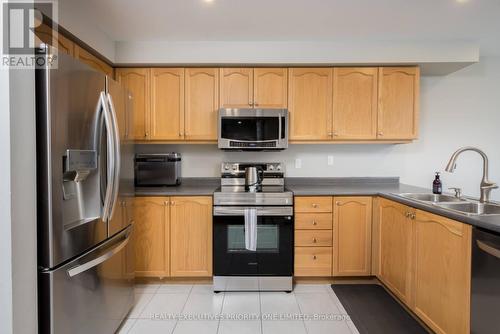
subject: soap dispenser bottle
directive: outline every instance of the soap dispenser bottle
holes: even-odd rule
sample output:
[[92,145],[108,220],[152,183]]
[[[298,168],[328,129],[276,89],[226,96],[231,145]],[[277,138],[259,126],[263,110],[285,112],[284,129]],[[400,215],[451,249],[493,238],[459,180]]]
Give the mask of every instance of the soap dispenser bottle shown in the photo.
[[440,179],[440,173],[438,172],[435,173],[435,178],[433,182],[433,193],[436,194],[442,194],[442,183]]

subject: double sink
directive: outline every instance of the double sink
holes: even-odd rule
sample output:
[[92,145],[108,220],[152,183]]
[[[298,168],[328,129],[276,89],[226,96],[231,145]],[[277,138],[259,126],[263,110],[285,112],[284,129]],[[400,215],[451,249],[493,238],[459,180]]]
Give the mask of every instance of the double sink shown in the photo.
[[476,201],[456,197],[449,195],[443,195],[419,193],[405,193],[397,195],[405,198],[431,204],[446,210],[470,216],[500,215],[500,205],[489,203],[483,203]]

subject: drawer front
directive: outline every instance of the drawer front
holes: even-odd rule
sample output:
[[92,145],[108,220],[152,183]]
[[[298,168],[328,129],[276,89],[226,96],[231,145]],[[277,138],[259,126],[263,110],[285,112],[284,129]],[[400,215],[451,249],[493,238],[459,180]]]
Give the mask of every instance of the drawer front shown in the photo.
[[333,198],[328,196],[324,196],[320,197],[295,197],[295,212],[308,212],[312,213],[319,212],[332,212],[332,204]]
[[332,230],[296,230],[295,233],[295,245],[305,247],[332,246]]
[[332,247],[295,247],[295,256],[294,275],[297,276],[307,277],[318,276],[332,276]]
[[331,213],[298,213],[295,217],[295,230],[307,229],[311,229],[322,230],[332,229],[333,225],[333,218]]

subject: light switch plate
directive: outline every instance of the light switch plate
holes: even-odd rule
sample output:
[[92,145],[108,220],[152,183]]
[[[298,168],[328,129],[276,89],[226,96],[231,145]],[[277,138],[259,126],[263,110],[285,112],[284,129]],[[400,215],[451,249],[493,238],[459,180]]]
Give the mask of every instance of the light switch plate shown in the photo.
[[300,169],[302,166],[302,160],[298,158],[296,159],[295,160],[295,167],[296,169]]
[[333,166],[334,162],[334,157],[332,155],[328,155],[327,162],[328,166]]

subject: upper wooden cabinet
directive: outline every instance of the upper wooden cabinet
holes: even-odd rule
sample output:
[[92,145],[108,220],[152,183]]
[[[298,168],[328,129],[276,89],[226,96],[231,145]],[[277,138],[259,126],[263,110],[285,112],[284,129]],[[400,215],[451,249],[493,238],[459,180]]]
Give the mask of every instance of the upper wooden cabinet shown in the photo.
[[287,104],[287,68],[220,68],[220,106],[226,108],[286,108]]
[[129,130],[131,139],[138,140],[144,140],[150,137],[150,102],[151,70],[144,68],[120,68],[116,70],[116,80],[132,94],[132,102],[133,124],[129,125]]
[[450,333],[464,334],[470,332],[470,286],[471,264],[471,226],[423,211],[417,210],[414,229],[414,243],[415,247],[414,264],[414,312],[436,333]]
[[333,139],[338,140],[372,140],[377,138],[377,106],[378,68],[334,68],[333,96]]
[[287,84],[288,72],[286,68],[254,68],[254,97],[253,102],[255,108],[287,108]]
[[203,196],[205,197],[171,197],[171,276],[176,277],[198,276],[207,277],[212,275],[212,201],[211,197]]
[[74,52],[75,44],[70,40],[63,35],[52,30],[47,24],[42,24],[35,28],[35,34],[36,38],[35,45],[39,45],[43,43],[50,45],[57,48],[59,52],[62,52],[71,56],[74,56]]
[[289,68],[288,108],[290,113],[290,140],[305,141],[317,141],[330,140],[332,135],[332,100],[333,92],[332,88],[333,80],[333,68]]
[[93,68],[113,78],[114,74],[113,67],[108,64],[81,47],[75,44],[74,51],[74,57],[83,62],[87,64]]
[[378,273],[379,279],[401,300],[407,305],[411,306],[412,286],[412,279],[411,274],[413,241],[412,234],[412,224],[410,219],[411,215],[415,213],[414,209],[398,203],[380,198],[379,203],[377,220],[378,220],[377,242],[379,249],[378,260],[379,258]]
[[371,242],[372,220],[372,197],[335,197],[334,200],[333,243],[334,247],[333,264],[333,276],[367,276],[371,275]]
[[220,68],[220,106],[226,108],[251,108],[253,105],[253,68]]
[[185,73],[185,139],[189,141],[204,140],[209,140],[213,141],[217,140],[217,120],[219,105],[219,68],[186,68]]
[[184,138],[184,68],[155,68],[151,70],[151,92],[152,100],[151,104],[150,131],[149,139],[154,140],[179,140]]
[[146,277],[164,277],[169,276],[169,258],[170,225],[169,212],[169,201],[168,197],[137,197],[133,200],[135,223],[135,228],[133,232],[135,255],[135,270],[137,276]]
[[379,67],[379,93],[378,134],[378,138],[384,140],[402,140],[406,139],[409,140],[417,138],[418,132],[419,92],[419,84],[420,72],[418,67]]

